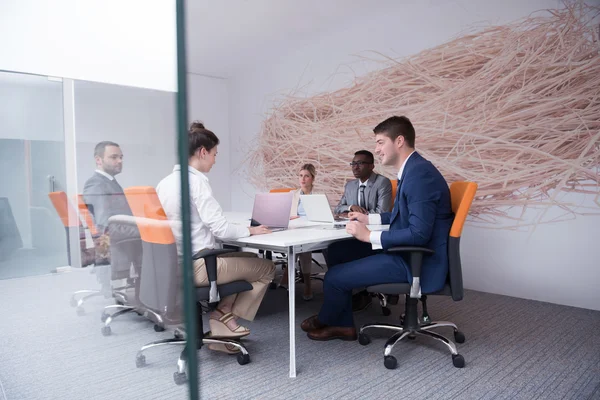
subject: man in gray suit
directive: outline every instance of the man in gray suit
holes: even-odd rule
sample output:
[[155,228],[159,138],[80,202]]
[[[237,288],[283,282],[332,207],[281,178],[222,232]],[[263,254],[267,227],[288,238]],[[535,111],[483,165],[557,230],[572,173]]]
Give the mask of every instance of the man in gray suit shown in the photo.
[[114,215],[127,215],[131,216],[132,212],[126,199],[122,188],[114,177],[122,171],[123,154],[118,144],[113,142],[105,141],[97,144],[94,151],[94,156],[96,164],[96,171],[85,183],[83,192],[85,202],[88,206],[94,217],[94,222],[102,233],[108,226],[108,219]]
[[355,152],[353,160],[350,164],[354,175],[356,179],[348,182],[345,186],[344,194],[341,199],[335,210],[335,214],[344,214],[349,212],[372,213],[380,213],[390,211],[392,200],[392,189],[390,180],[383,176],[373,172],[374,166],[374,157],[371,152],[364,150]]
[[133,215],[122,188],[115,178],[122,171],[123,155],[119,145],[109,141],[99,142],[95,147],[94,154],[96,165],[96,172],[85,182],[83,194],[85,202],[93,216],[95,223],[100,234],[108,233],[111,245],[111,262],[113,279],[121,279],[129,275],[129,268],[132,262],[138,271],[141,266],[141,240],[139,232],[136,227],[119,224],[108,224],[109,218],[116,215]]

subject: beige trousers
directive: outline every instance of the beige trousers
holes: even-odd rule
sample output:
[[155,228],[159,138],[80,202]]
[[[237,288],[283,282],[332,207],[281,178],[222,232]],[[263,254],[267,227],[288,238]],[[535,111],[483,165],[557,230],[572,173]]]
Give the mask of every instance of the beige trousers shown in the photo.
[[[269,284],[274,279],[275,267],[272,261],[266,259],[258,258],[255,253],[243,252],[234,252],[217,257],[217,285],[239,280],[246,280],[253,286],[252,290],[233,295],[235,299],[233,303],[232,313],[236,316],[252,322],[265,294]],[[196,285],[201,286],[208,286],[208,279],[204,259],[194,260],[194,272]]]
[[312,266],[312,253],[308,252],[304,253],[300,253],[298,256],[300,267],[302,274],[306,275],[310,275],[311,274]]

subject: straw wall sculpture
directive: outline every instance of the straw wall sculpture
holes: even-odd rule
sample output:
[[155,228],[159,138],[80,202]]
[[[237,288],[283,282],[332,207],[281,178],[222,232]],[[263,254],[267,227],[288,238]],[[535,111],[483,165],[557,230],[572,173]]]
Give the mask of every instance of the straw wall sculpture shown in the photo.
[[[488,224],[509,216],[511,208],[560,206],[573,215],[582,212],[580,208],[561,200],[560,192],[590,193],[596,202],[591,213],[600,213],[600,48],[597,27],[588,22],[599,13],[597,8],[571,3],[564,9],[551,11],[543,17],[532,16],[509,25],[492,27],[474,34],[468,34],[400,61],[387,60],[384,68],[356,79],[352,86],[332,93],[323,93],[310,98],[288,95],[269,112],[247,164],[251,182],[263,190],[279,187],[297,187],[297,169],[302,163],[313,162],[318,170],[316,190],[327,194],[332,204],[338,201],[346,181],[352,177],[348,163],[356,149],[374,149],[372,128],[379,122],[392,115],[406,115],[412,120],[416,130],[418,151],[437,166],[448,181],[471,180],[479,184],[478,196],[472,208],[472,220]],[[394,169],[377,166],[377,170],[393,179],[396,173]],[[546,222],[541,214],[534,223]]]

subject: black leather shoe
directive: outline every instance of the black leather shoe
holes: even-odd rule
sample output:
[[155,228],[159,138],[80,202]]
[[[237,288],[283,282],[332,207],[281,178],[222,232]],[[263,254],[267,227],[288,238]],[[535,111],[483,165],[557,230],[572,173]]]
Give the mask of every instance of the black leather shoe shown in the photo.
[[369,293],[365,291],[360,291],[362,292],[357,293],[352,296],[352,308],[353,312],[357,312],[361,311],[365,309],[369,306],[371,305],[371,301],[372,299]]

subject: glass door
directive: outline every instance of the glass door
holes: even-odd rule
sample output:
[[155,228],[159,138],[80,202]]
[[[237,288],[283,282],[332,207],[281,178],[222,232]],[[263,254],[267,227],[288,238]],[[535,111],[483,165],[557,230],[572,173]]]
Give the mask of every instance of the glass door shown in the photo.
[[63,109],[63,80],[40,76],[0,71],[0,279],[46,274],[59,267],[68,265],[66,231],[48,195],[52,191],[65,191],[66,181],[64,120]]

